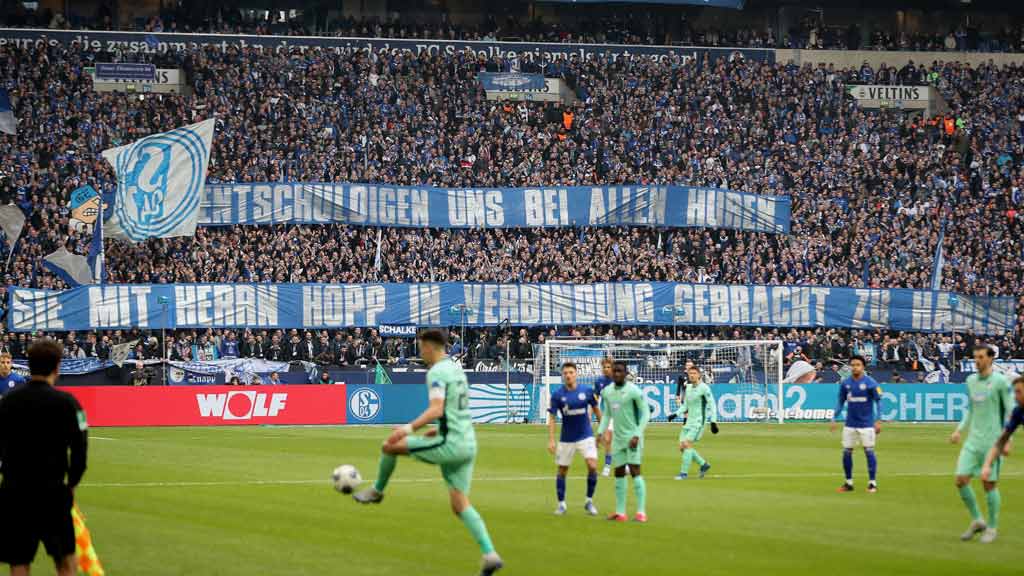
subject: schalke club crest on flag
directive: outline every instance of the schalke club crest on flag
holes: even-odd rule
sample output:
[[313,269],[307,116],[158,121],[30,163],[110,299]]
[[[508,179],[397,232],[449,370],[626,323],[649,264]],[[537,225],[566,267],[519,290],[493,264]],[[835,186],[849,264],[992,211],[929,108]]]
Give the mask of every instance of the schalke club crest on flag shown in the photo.
[[153,237],[194,236],[204,187],[215,121],[210,119],[202,122],[145,137],[130,144],[106,150],[101,155],[114,166],[118,182],[114,203],[104,232],[110,237],[137,242]]

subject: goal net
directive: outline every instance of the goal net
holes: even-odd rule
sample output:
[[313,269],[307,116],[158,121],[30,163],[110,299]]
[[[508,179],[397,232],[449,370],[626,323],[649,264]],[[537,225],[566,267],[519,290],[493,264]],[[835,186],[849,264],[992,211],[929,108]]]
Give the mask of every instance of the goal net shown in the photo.
[[601,372],[601,360],[606,357],[626,363],[630,379],[642,389],[652,410],[652,421],[665,421],[668,415],[678,410],[676,379],[684,375],[687,362],[695,363],[716,396],[719,420],[723,422],[783,420],[784,414],[777,403],[782,396],[782,343],[778,341],[627,341],[602,340],[550,340],[541,345],[535,365],[536,403],[535,421],[546,422],[551,391],[561,384],[561,365],[570,361],[578,365],[579,383],[592,386]]

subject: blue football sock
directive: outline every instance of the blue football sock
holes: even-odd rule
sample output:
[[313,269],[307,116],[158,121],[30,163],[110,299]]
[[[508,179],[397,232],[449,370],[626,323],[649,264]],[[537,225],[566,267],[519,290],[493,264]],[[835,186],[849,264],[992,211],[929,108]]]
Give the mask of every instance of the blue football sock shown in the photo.
[[598,476],[596,471],[588,472],[587,483],[587,498],[589,499],[593,497],[596,487],[598,480]]
[[557,497],[559,502],[564,502],[565,498],[566,486],[566,477],[561,475],[556,475],[556,489]]
[[873,448],[865,449],[870,482],[874,482],[876,480],[877,464],[877,458],[875,452]]
[[843,467],[845,475],[845,478],[848,483],[852,483],[853,477],[853,464],[852,449],[843,449]]
[[612,462],[612,457],[610,453],[606,453],[605,460],[604,462],[606,466],[610,466]]

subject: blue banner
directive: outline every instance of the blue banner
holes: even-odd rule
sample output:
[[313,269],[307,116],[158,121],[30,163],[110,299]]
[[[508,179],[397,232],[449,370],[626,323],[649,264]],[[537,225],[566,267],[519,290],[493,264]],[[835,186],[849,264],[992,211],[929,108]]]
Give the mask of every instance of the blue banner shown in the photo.
[[129,63],[95,63],[95,75],[98,80],[136,80],[140,81],[153,80],[156,75],[156,66],[153,64]]
[[[168,369],[168,384],[176,385],[207,384],[221,384],[231,382],[232,378],[238,378],[240,383],[248,385],[256,383],[263,384],[271,383],[269,377],[271,373],[277,372],[280,376],[288,372],[290,363],[249,358],[233,358],[216,360],[180,362],[170,362]],[[307,383],[306,373],[301,373],[301,378],[293,383]]]
[[316,328],[375,327],[381,324],[408,324],[422,326],[451,326],[463,323],[472,326],[496,326],[507,320],[513,325],[657,325],[809,327],[820,326],[929,332],[970,331],[976,334],[1005,334],[1015,326],[1015,301],[1012,297],[958,296],[945,292],[902,289],[863,289],[811,286],[716,285],[657,282],[622,282],[591,284],[504,284],[464,283],[384,284],[180,284],[83,286],[61,292],[9,287],[8,327],[12,331],[56,330],[214,328]]
[[701,65],[706,57],[712,61],[740,56],[746,59],[775,63],[775,49],[725,48],[635,45],[468,41],[452,41],[428,39],[401,39],[252,35],[234,35],[52,30],[48,29],[34,29],[0,28],[0,46],[53,46],[76,43],[86,52],[156,53],[160,54],[188,49],[212,49],[224,52],[240,48],[259,47],[264,51],[284,52],[316,46],[341,53],[362,52],[443,55],[465,54],[467,58],[513,58],[540,63],[576,58],[584,60],[631,58],[668,60],[674,57],[685,61],[694,60]]
[[[1024,375],[1024,359],[996,359],[995,366],[996,371],[1009,375]],[[977,371],[973,359],[964,359],[959,362],[961,372],[972,373]]]
[[[100,371],[115,366],[113,362],[93,357],[85,358],[62,358],[60,365],[60,372],[61,376],[67,376],[82,375]],[[26,360],[16,360],[12,365],[12,370],[17,373],[23,376],[28,377],[30,373]],[[134,365],[134,360],[132,360],[130,365]]]
[[531,91],[544,90],[546,86],[545,76],[541,74],[512,72],[491,73],[489,72],[482,72],[478,74],[478,79],[485,91]]
[[209,226],[248,224],[257,225],[292,223],[341,223],[363,226],[461,228],[482,228],[597,226],[627,226],[710,227],[774,233],[790,233],[791,200],[787,197],[761,195],[721,189],[684,186],[618,186],[470,189],[445,189],[426,186],[410,187],[370,184],[316,183],[235,183],[207,185],[199,216],[199,224]]

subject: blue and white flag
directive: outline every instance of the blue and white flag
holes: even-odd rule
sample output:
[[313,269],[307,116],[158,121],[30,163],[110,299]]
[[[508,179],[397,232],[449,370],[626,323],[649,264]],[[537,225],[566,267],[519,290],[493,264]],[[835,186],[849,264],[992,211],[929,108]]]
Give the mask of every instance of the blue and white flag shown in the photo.
[[43,265],[63,280],[71,287],[104,283],[107,277],[104,265],[102,207],[100,203],[99,210],[99,216],[93,227],[93,236],[88,254],[84,256],[70,252],[63,246],[43,258]]
[[13,248],[21,234],[26,220],[25,216],[21,209],[15,204],[0,205],[0,230],[2,230],[5,236],[5,240],[9,252],[8,261],[13,253]]
[[114,168],[118,182],[112,213],[105,224],[110,237],[135,242],[154,237],[193,236],[198,222],[200,202],[203,196],[215,120],[209,119],[198,123],[145,137],[130,144],[102,151],[102,155]]
[[17,121],[15,117],[8,93],[5,88],[0,87],[0,133],[15,135]]
[[62,245],[57,250],[43,258],[43,266],[55,274],[71,287],[75,287],[83,285],[93,284],[93,275],[86,257],[70,252]]

